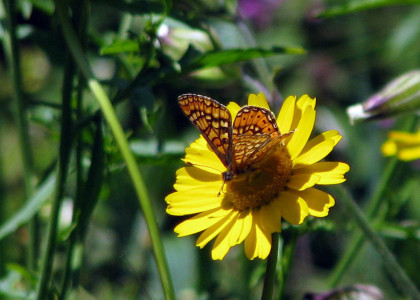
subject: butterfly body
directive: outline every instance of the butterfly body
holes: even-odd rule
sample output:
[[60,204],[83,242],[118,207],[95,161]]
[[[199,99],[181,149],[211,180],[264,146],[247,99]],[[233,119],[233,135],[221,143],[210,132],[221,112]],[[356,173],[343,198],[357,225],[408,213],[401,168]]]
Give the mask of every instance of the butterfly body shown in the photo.
[[233,122],[231,114],[227,107],[208,97],[194,94],[185,94],[178,97],[178,101],[183,112],[201,133],[208,143],[211,148],[226,168],[226,171],[221,174],[224,182],[231,181],[239,175],[253,170],[257,168],[258,162],[262,161],[270,152],[275,150],[277,145],[288,135],[280,134],[274,115],[270,110],[256,106],[244,106],[238,112]]

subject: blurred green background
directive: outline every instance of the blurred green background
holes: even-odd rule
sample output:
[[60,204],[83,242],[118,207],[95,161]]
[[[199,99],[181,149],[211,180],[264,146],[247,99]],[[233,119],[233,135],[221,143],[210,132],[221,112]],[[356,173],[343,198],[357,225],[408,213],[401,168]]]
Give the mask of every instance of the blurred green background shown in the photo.
[[[223,261],[210,261],[209,246],[202,250],[195,247],[195,237],[177,238],[172,228],[183,219],[165,215],[165,196],[172,192],[176,171],[181,165],[185,147],[197,137],[198,133],[183,115],[177,104],[177,95],[190,92],[209,96],[225,104],[232,100],[245,105],[249,93],[264,92],[276,114],[286,96],[307,94],[317,99],[316,133],[336,128],[344,137],[329,159],[347,162],[351,168],[345,184],[363,209],[379,184],[389,159],[382,158],[380,147],[390,129],[397,128],[412,116],[404,116],[384,121],[350,125],[346,112],[348,106],[365,100],[394,77],[420,67],[420,5],[391,5],[353,12],[341,1],[244,0],[208,1],[173,1],[167,15],[162,12],[163,3],[156,1],[102,1],[91,1],[89,23],[86,27],[88,56],[96,76],[112,96],[135,82],[128,96],[114,106],[146,182],[159,223],[169,265],[179,299],[260,299],[264,262],[245,260],[242,245],[235,247]],[[89,224],[83,261],[78,299],[161,299],[163,295],[157,273],[146,226],[126,169],[109,129],[104,126],[105,173],[99,199]],[[59,149],[63,69],[68,58],[52,1],[20,0],[17,4],[16,17],[31,141],[36,182],[41,182],[56,166]],[[301,228],[286,286],[284,299],[301,299],[305,293],[331,290],[328,279],[348,246],[350,235],[358,230],[351,216],[338,198],[328,217],[320,220],[308,219]],[[401,163],[389,184],[378,212],[384,218],[371,224],[377,229],[414,283],[420,286],[419,261],[420,246],[419,163]],[[0,224],[11,220],[24,204],[23,170],[10,68],[3,50],[0,72]],[[0,289],[4,295],[31,290],[34,285],[32,275],[24,270],[28,236],[27,226],[19,226],[0,240],[3,279]],[[385,270],[377,252],[366,242],[348,268],[338,287],[359,283],[377,286],[388,299],[399,299],[401,295]],[[59,281],[65,262],[65,246],[70,224],[75,193],[75,170],[71,163],[60,219],[60,242],[55,259],[54,275]],[[212,50],[266,48],[265,58],[244,57],[232,63],[220,64],[218,55],[199,65],[192,63],[197,56]],[[93,141],[93,129],[88,125],[82,133],[84,166],[90,165],[89,148]],[[90,93],[86,91],[83,106],[83,117],[90,117],[99,107]],[[38,209],[43,237],[51,208],[48,198]],[[316,17],[324,11],[338,14],[330,17]],[[14,276],[16,285],[6,284]],[[286,227],[285,238],[291,233]]]

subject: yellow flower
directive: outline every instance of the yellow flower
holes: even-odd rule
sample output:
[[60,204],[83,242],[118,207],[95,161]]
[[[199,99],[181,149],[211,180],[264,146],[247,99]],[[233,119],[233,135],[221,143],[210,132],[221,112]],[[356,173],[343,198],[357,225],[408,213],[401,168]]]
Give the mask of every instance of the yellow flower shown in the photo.
[[[274,151],[270,151],[262,162],[230,181],[226,181],[223,192],[218,196],[223,184],[222,174],[226,168],[209,146],[202,135],[186,149],[185,162],[189,165],[178,170],[174,187],[176,191],[166,197],[168,214],[180,216],[195,215],[176,226],[175,231],[180,237],[202,232],[195,244],[201,248],[215,238],[211,254],[213,259],[223,259],[231,247],[244,242],[246,256],[250,259],[267,257],[271,249],[271,233],[281,231],[281,218],[294,225],[301,224],[307,216],[323,217],[328,215],[329,208],[335,204],[331,195],[315,188],[314,185],[338,184],[345,181],[344,174],[350,169],[347,164],[340,162],[319,162],[328,155],[342,138],[337,131],[333,130],[322,133],[308,142],[315,123],[315,100],[304,94],[299,100],[291,96],[286,99],[277,118],[278,128],[282,134],[292,132]],[[269,108],[266,98],[262,93],[258,95],[251,94],[248,101],[249,105]],[[230,103],[228,107],[233,120],[240,109],[236,103]]]
[[420,131],[416,133],[410,133],[395,131],[391,131],[389,134],[389,138],[382,146],[382,151],[385,156],[393,156],[395,155],[401,160],[407,161],[419,159],[420,157]]

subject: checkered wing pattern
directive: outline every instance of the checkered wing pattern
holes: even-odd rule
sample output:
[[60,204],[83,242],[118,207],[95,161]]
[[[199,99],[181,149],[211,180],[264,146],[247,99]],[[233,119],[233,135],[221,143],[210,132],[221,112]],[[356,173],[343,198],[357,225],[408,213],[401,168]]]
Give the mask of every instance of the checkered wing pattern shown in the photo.
[[231,166],[232,148],[232,121],[231,114],[225,106],[208,97],[194,94],[185,94],[178,97],[178,101],[181,108],[184,113],[200,132],[206,140],[214,152],[225,166],[229,170]]
[[263,158],[283,139],[280,133],[274,116],[272,112],[264,108],[255,106],[244,106],[238,113],[233,124],[232,136],[233,154],[233,162],[232,167],[234,172],[243,169],[259,161]]

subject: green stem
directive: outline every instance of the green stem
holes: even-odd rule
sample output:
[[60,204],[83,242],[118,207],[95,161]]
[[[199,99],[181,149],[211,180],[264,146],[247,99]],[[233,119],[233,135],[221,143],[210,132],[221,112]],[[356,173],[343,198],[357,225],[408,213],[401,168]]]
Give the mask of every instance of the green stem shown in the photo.
[[[72,287],[76,289],[79,281],[78,279],[80,272],[84,246],[83,239],[80,239],[80,224],[78,223],[83,199],[90,199],[87,201],[95,201],[91,198],[83,198],[83,166],[82,161],[83,157],[82,152],[83,148],[82,135],[79,131],[74,138],[76,138],[75,145],[76,185],[76,193],[74,201],[72,221],[72,226],[74,225],[75,229],[70,236],[68,245],[67,246],[66,261],[61,289],[59,296],[60,300],[66,299],[69,289]],[[90,9],[89,4],[89,0],[78,0],[71,3],[75,11],[73,18],[74,23],[78,30],[78,34],[84,49],[86,49],[87,41],[87,27]],[[84,77],[78,71],[77,78],[76,107],[76,120],[79,121],[82,119],[83,94],[86,86]],[[101,128],[100,124],[101,120],[100,118],[98,127]]]
[[[363,245],[364,241],[364,236],[361,232],[357,232],[352,236],[344,255],[340,260],[330,278],[330,286],[333,287],[337,286],[343,275],[354,259]],[[370,205],[368,209],[367,216],[370,220],[372,218],[379,207],[389,183],[396,169],[398,161],[395,157],[388,164],[375,194],[372,198]]]
[[[338,263],[329,280],[330,287],[336,287],[340,281],[343,275],[362,247],[364,242],[364,235],[358,231],[351,238],[346,251]],[[383,197],[396,170],[399,162],[397,158],[392,158],[387,165],[374,195],[370,200],[370,203],[367,212],[367,216],[370,220],[374,217],[383,199]],[[407,119],[406,123],[402,126],[402,130],[413,130],[417,120],[416,116]]]
[[64,37],[73,57],[87,81],[88,86],[98,102],[106,120],[113,134],[122,156],[125,161],[145,218],[147,224],[160,277],[166,299],[175,299],[175,296],[170,276],[156,219],[146,187],[134,157],[131,152],[123,130],[119,122],[109,99],[99,82],[95,80],[88,61],[83,51],[76,34],[69,21],[69,14],[66,7],[61,0],[55,0],[56,9],[61,24]]
[[283,238],[283,251],[281,261],[281,274],[279,274],[279,290],[277,299],[283,299],[285,288],[285,284],[287,280],[289,273],[290,267],[292,262],[298,234],[297,230],[292,227],[290,231],[291,236]]
[[367,218],[346,189],[341,185],[336,188],[337,194],[348,209],[350,215],[352,215],[364,234],[381,256],[384,262],[384,264],[389,274],[398,287],[400,291],[404,293],[412,299],[420,300],[420,294],[416,287],[398,263],[394,256],[387,247],[383,241],[374,230]]
[[[262,58],[257,58],[252,60],[252,63],[258,75],[258,77],[261,81],[263,85],[267,88],[270,93],[277,92],[276,88],[271,79],[270,71],[264,59]],[[248,47],[253,47],[257,46],[254,36],[250,29],[247,25],[243,19],[239,19],[238,26],[240,28],[247,43]]]
[[[102,117],[96,120],[97,125],[95,137],[91,152],[91,163],[84,188],[80,187],[82,191],[77,202],[76,200],[72,223],[75,227],[70,237],[70,241],[68,249],[65,274],[59,299],[65,300],[70,286],[71,280],[73,280],[73,285],[75,289],[79,282],[80,273],[82,266],[82,262],[84,243],[89,222],[94,209],[99,199],[103,179],[105,155],[102,132]],[[79,200],[84,199],[84,201]]]
[[74,64],[69,56],[67,62],[63,82],[62,111],[62,115],[60,139],[60,147],[57,173],[58,172],[54,198],[52,203],[50,219],[48,225],[47,242],[46,247],[42,261],[41,275],[36,290],[36,299],[40,300],[47,299],[48,287],[51,276],[54,257],[54,252],[56,247],[57,239],[59,213],[65,189],[72,143],[72,129],[71,106],[72,83],[75,72]]
[[[12,80],[14,95],[16,106],[16,118],[18,122],[18,129],[21,153],[23,165],[23,170],[25,195],[26,201],[30,198],[34,190],[34,180],[32,149],[30,141],[28,119],[25,102],[22,78],[20,52],[16,35],[16,25],[14,17],[15,5],[16,1],[12,0],[6,0],[0,2],[2,6],[1,9],[6,12],[8,30],[4,32],[4,47],[6,55],[12,75]],[[29,242],[28,259],[28,266],[30,270],[35,270],[39,253],[39,223],[38,216],[34,215],[29,225],[30,238]]]
[[265,274],[263,290],[261,300],[271,300],[273,296],[274,284],[276,277],[276,268],[278,256],[279,246],[279,233],[274,232],[272,235],[272,247],[269,256],[267,260],[266,272]]

